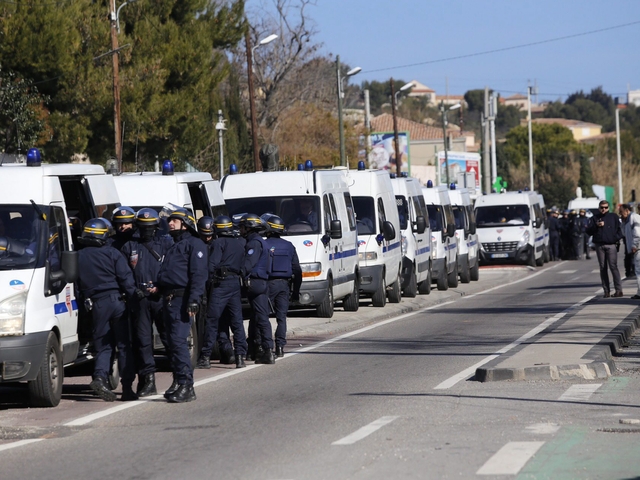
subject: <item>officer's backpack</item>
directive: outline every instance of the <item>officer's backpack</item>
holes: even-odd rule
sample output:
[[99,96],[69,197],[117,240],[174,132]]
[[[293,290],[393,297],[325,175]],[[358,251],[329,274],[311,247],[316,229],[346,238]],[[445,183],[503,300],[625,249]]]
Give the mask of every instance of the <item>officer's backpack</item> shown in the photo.
[[290,255],[288,249],[280,247],[280,248],[274,245],[269,245],[269,250],[267,272],[270,278],[290,278],[293,273],[291,267],[292,260]]

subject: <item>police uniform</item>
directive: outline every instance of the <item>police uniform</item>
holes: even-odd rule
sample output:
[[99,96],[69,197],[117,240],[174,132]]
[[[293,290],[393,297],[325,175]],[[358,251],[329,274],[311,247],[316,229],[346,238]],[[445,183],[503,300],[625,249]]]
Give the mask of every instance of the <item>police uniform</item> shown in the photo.
[[558,218],[553,214],[557,214],[557,210],[552,210],[552,214],[549,218],[549,233],[550,253],[551,261],[556,261],[560,259],[560,222]]
[[[189,312],[189,308],[198,305],[205,292],[205,286],[207,278],[207,249],[205,243],[188,229],[178,231],[176,235],[172,235],[175,243],[166,254],[158,275],[158,284],[163,300],[163,316],[167,330],[174,381],[170,389],[165,392],[165,397],[170,401],[189,401],[195,399],[193,391],[193,373],[187,340],[190,332],[192,319],[194,312]],[[190,213],[183,208],[179,208],[173,211],[190,218],[190,228],[195,230],[195,224]],[[185,390],[190,390],[194,397],[187,400],[176,399],[174,396]]]

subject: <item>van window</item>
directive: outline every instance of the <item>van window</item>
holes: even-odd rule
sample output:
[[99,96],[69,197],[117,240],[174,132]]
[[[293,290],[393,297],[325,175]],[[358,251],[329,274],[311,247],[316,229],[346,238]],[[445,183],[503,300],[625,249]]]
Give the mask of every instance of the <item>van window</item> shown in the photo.
[[378,218],[379,228],[380,232],[383,232],[383,225],[386,220],[386,215],[382,198],[378,198],[377,204],[378,206]]
[[464,207],[458,206],[452,206],[453,213],[455,221],[456,229],[457,230],[461,230],[466,228],[465,225],[465,214]]
[[476,216],[477,228],[484,228],[507,225],[514,226],[522,226],[529,225],[530,219],[530,213],[527,205],[522,204],[518,205],[505,205],[483,206],[478,207],[475,212]]
[[205,192],[201,189],[202,185],[201,183],[188,183],[188,189],[191,200],[193,213],[194,213],[196,220],[200,218],[205,215],[208,215],[208,201],[205,201],[204,196]]
[[[47,224],[40,219],[32,205],[14,204],[0,205],[0,270],[14,270],[38,268],[44,265],[44,253],[45,249],[44,228]],[[39,206],[43,212],[47,212],[47,207]]]
[[[47,245],[44,251],[44,256],[48,262],[49,272],[55,272],[60,271],[62,252],[70,249],[65,216],[61,207],[51,207],[49,214],[49,219]],[[52,283],[47,280],[47,286],[45,289],[45,295],[47,296],[60,293],[66,284],[62,279]]]
[[476,223],[475,214],[471,205],[470,205],[465,206],[470,229]]
[[442,206],[438,205],[427,205],[429,224],[432,231],[433,232],[443,231],[444,216]]
[[357,220],[357,233],[360,235],[371,235],[376,233],[375,224],[374,222],[375,218],[374,199],[371,197],[362,197],[354,196],[352,198]]
[[356,220],[354,208],[350,194],[349,192],[344,192],[344,196],[350,232],[356,229]]
[[[227,199],[226,203],[230,216],[247,213],[254,213],[260,216],[266,213],[271,213],[280,216],[285,224],[285,235],[303,235],[313,233],[319,233],[320,200],[319,196],[304,195],[304,196],[253,197],[249,198]],[[328,199],[325,208],[328,203]]]
[[455,220],[453,212],[451,205],[448,204],[443,206],[443,210],[446,223],[447,227],[450,224],[455,224]]
[[412,197],[414,208],[417,215],[418,216],[422,215],[425,219],[426,222],[429,222],[429,216],[424,199],[424,196],[420,195]]
[[400,224],[400,230],[406,230],[408,226],[409,212],[409,208],[407,200],[404,196],[398,195],[396,198],[396,203],[398,211]]

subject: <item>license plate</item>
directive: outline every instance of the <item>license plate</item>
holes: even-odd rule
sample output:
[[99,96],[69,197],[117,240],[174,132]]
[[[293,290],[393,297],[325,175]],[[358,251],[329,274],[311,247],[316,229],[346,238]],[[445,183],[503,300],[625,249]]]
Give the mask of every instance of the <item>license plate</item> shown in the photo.
[[491,258],[508,258],[509,256],[509,254],[507,253],[493,253],[495,254],[491,254]]

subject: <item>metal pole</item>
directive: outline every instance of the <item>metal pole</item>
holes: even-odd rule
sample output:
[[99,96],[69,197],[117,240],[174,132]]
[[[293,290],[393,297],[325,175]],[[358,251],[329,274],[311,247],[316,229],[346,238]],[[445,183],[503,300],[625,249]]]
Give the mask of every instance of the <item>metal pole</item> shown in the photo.
[[340,64],[339,55],[337,55],[336,59],[337,91],[338,91],[338,109],[339,131],[340,162],[340,166],[346,166],[346,159],[344,139],[344,126],[342,112],[342,80],[340,72]]
[[400,156],[399,141],[397,121],[397,108],[395,95],[394,82],[392,77],[390,80],[391,93],[392,111],[393,117],[394,139],[395,152],[396,168],[396,173],[399,177],[401,170],[402,160]]
[[370,101],[369,90],[365,88],[364,92],[365,114],[365,137],[366,135],[365,145],[366,159],[368,162],[368,157],[371,150],[371,123],[370,119],[371,115],[370,114]]
[[495,125],[495,121],[497,114],[497,97],[494,95],[492,95],[490,105],[490,125],[491,147],[491,161],[492,173],[491,180],[493,184],[496,180],[497,176],[497,165],[496,148]]
[[114,117],[115,152],[116,157],[118,164],[118,171],[122,173],[122,154],[121,131],[120,122],[121,124],[120,101],[119,74],[119,63],[118,42],[117,33],[116,10],[116,0],[110,0],[109,9],[110,7],[110,20],[111,26],[110,30],[111,38],[111,47],[114,52],[112,56],[113,74]]
[[483,154],[482,158],[483,164],[484,190],[487,194],[491,192],[491,178],[490,165],[489,142],[489,127],[487,123],[489,115],[489,90],[487,86],[485,86],[484,101],[484,123],[485,123],[483,135]]
[[447,188],[449,188],[450,183],[449,172],[448,156],[448,152],[447,123],[447,118],[446,114],[447,112],[444,105],[444,101],[441,102],[440,108],[442,113],[443,129],[443,141],[445,157],[445,175]]
[[529,158],[530,180],[530,190],[534,192],[534,166],[533,161],[532,138],[532,129],[531,106],[531,88],[533,87],[527,86],[528,96],[528,138]]
[[252,149],[255,171],[262,171],[262,166],[259,157],[258,146],[257,122],[254,92],[253,73],[253,55],[251,46],[250,29],[247,28],[245,37],[247,54],[248,87],[249,93],[250,112],[251,122]]
[[[224,159],[223,136],[223,128],[218,128],[219,143],[220,147],[219,164],[219,175],[220,181],[223,177],[224,167]],[[224,126],[224,121],[223,117],[222,110],[218,110],[218,126]]]
[[620,204],[624,203],[623,188],[622,180],[621,159],[621,151],[620,134],[619,115],[619,111],[616,105],[615,115],[616,125],[616,136],[617,158],[618,176],[619,190],[619,194],[618,199]]

